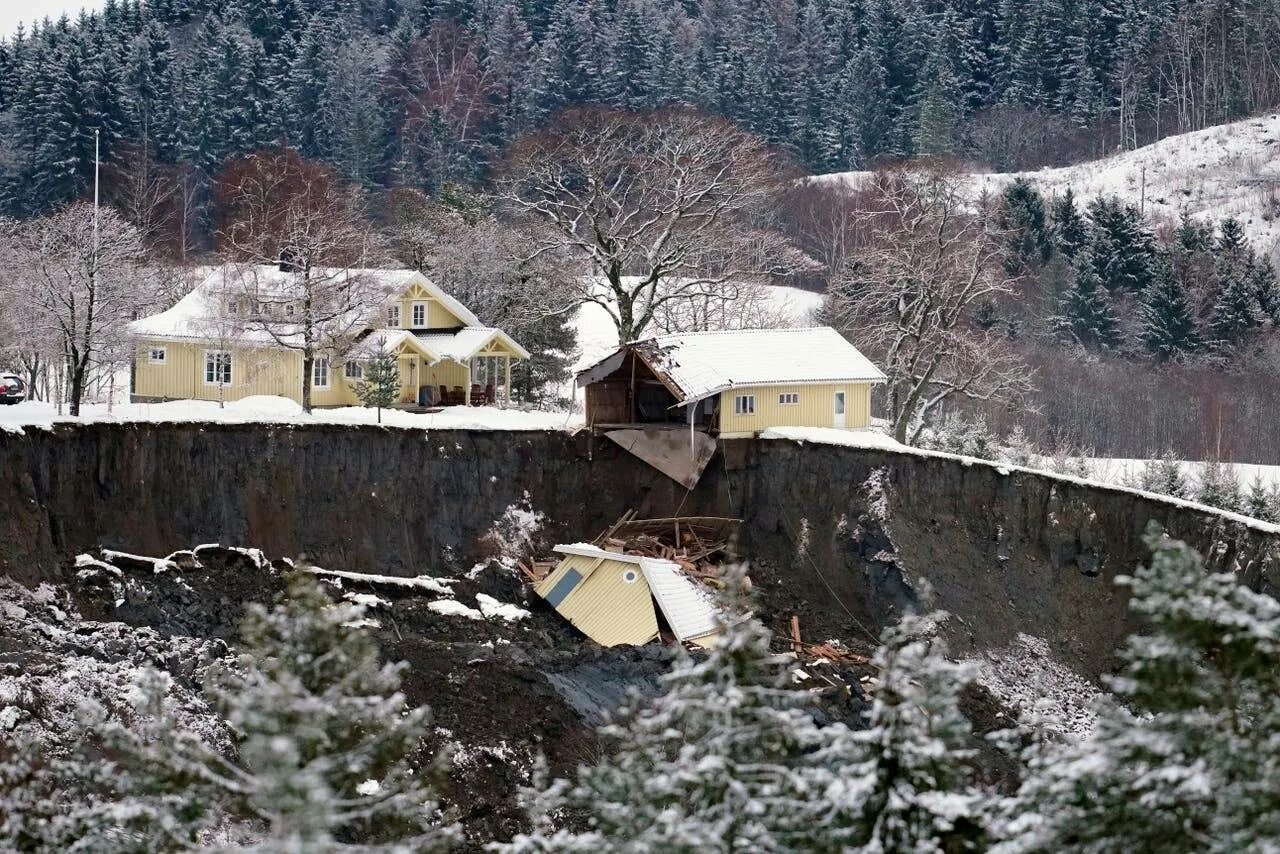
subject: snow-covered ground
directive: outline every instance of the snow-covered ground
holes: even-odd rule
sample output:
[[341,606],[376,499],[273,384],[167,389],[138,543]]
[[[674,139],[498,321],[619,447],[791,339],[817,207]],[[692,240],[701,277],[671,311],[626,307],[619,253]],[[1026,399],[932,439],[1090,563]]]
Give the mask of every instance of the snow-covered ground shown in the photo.
[[[996,191],[1016,177],[1024,177],[1048,194],[1059,194],[1070,187],[1082,203],[1101,195],[1118,195],[1137,204],[1143,200],[1145,168],[1145,207],[1147,214],[1175,221],[1184,210],[1195,216],[1212,218],[1237,217],[1258,250],[1273,253],[1280,247],[1280,113],[1251,118],[1190,133],[1172,136],[1147,146],[1076,166],[1019,173],[974,173],[971,178],[974,197],[985,189]],[[848,172],[821,176],[819,180],[844,181],[858,186],[870,173]]]
[[[1158,460],[1114,458],[1083,458],[1089,467],[1090,477],[1107,483],[1122,485],[1137,482],[1147,465],[1156,464]],[[1247,490],[1257,478],[1267,489],[1280,488],[1280,466],[1239,463],[1222,463],[1224,470],[1234,474],[1241,487]],[[1198,461],[1179,461],[1183,471],[1191,483],[1198,483],[1205,463]]]
[[[106,404],[85,404],[79,419],[58,415],[53,403],[27,402],[11,406],[0,406],[0,430],[20,431],[24,428],[49,427],[56,423],[112,422],[193,422],[303,424],[376,424],[377,410],[363,407],[317,409],[307,416],[297,403],[282,397],[254,396],[220,406],[214,401],[177,401],[153,404],[115,404],[109,412]],[[505,430],[573,430],[581,424],[581,414],[570,412],[525,411],[492,407],[449,407],[438,413],[418,414],[388,409],[382,411],[382,425],[390,427],[432,430],[449,429]]]

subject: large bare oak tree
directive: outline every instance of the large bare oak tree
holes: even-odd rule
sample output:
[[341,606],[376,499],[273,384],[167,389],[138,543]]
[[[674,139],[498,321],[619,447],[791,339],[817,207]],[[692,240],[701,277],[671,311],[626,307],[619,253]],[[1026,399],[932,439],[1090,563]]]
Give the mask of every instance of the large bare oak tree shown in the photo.
[[596,275],[584,278],[577,300],[598,304],[610,313],[622,343],[638,339],[664,308],[681,301],[733,300],[739,287],[791,269],[800,262],[799,254],[769,223],[783,179],[775,158],[761,139],[727,121],[680,108],[644,114],[604,108],[579,108],[559,114],[546,129],[517,143],[504,164],[498,192],[511,210],[549,225],[545,250],[569,251],[585,260]]

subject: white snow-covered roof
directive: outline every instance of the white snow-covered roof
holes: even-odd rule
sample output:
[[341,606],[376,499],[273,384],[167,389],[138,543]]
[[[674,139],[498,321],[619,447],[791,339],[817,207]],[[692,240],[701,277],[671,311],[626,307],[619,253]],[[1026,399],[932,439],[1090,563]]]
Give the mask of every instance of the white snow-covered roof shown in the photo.
[[480,326],[472,326],[452,332],[428,332],[420,333],[415,336],[423,346],[435,353],[441,358],[446,358],[461,362],[466,361],[486,347],[495,339],[514,351],[522,358],[529,358],[530,354],[522,346],[500,329]]
[[[265,301],[280,298],[287,299],[292,292],[287,282],[293,274],[271,265],[229,265],[208,269],[200,284],[168,310],[133,322],[129,325],[130,333],[142,338],[208,340],[228,336],[217,329],[221,313],[219,303],[228,291],[243,294],[255,293]],[[363,268],[318,271],[321,276],[344,277],[359,281],[374,292],[384,294],[387,302],[394,300],[415,284],[427,291],[467,327],[482,327],[479,318],[465,306],[418,271]],[[270,344],[274,339],[264,331],[250,329],[237,331],[236,339],[248,343]],[[368,318],[357,318],[354,322],[366,322],[373,325],[373,311]],[[283,329],[278,322],[274,326],[278,334]]]
[[608,551],[586,542],[569,545],[556,545],[553,550],[559,554],[598,558],[635,565],[640,569],[659,608],[678,640],[682,641],[702,637],[719,629],[718,612],[710,594],[684,575],[678,564],[660,559]]
[[[770,385],[806,385],[847,382],[883,382],[886,376],[837,331],[829,327],[720,331],[666,335],[639,342],[631,347],[676,391],[680,403],[696,401],[735,387]],[[619,351],[578,375],[578,385],[585,386],[600,379],[620,365]]]

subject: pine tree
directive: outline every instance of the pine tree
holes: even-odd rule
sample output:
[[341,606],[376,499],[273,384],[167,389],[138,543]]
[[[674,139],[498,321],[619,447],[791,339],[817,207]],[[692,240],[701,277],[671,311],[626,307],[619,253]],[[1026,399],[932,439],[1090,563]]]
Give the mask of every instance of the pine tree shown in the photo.
[[815,754],[814,761],[832,776],[826,793],[838,829],[830,832],[814,850],[836,850],[940,852],[979,851],[986,847],[985,795],[976,781],[970,724],[959,708],[959,694],[975,676],[969,666],[949,662],[937,632],[943,613],[926,616],[905,616],[899,624],[886,630],[872,664],[879,676],[865,730],[837,730],[837,736]]
[[368,360],[363,367],[363,379],[356,385],[355,392],[363,405],[377,407],[377,421],[381,424],[381,410],[395,403],[399,395],[400,379],[397,357],[393,354],[380,349],[379,353]]
[[1131,608],[1147,629],[1131,637],[1121,655],[1124,669],[1108,682],[1118,701],[1104,705],[1094,732],[1083,740],[1052,742],[1035,752],[1017,797],[1011,800],[1008,851],[1224,851],[1271,850],[1280,840],[1280,794],[1271,782],[1280,768],[1280,602],[1248,589],[1233,572],[1208,573],[1200,556],[1183,543],[1166,539],[1153,521],[1146,540],[1155,553],[1149,565],[1120,581],[1132,591]]
[[1125,291],[1137,294],[1143,293],[1155,278],[1158,265],[1154,236],[1147,227],[1136,207],[1122,202],[1117,198],[1100,197],[1089,205],[1088,214],[1091,225],[1091,257],[1094,268],[1103,286],[1113,293]]
[[1251,266],[1249,276],[1250,286],[1261,313],[1269,320],[1273,327],[1280,326],[1280,283],[1278,283],[1275,268],[1267,257],[1255,261]]
[[[581,767],[574,782],[561,781],[532,796],[539,823],[533,834],[517,837],[506,851],[773,851],[802,849],[820,828],[824,812],[819,785],[826,780],[810,766],[806,756],[821,740],[800,693],[788,688],[789,667],[769,653],[769,631],[753,620],[739,618],[727,624],[710,654],[702,661],[683,653],[663,682],[664,692],[649,704],[634,705],[621,723],[602,730],[617,750],[594,765]],[[579,832],[549,826],[556,813],[582,817],[586,829]]]
[[134,729],[96,715],[91,731],[106,741],[124,769],[146,788],[141,794],[186,793],[222,821],[249,819],[267,850],[322,851],[341,848],[340,840],[355,832],[368,842],[359,850],[439,850],[452,838],[452,829],[436,827],[435,805],[426,781],[410,764],[429,725],[429,709],[407,709],[399,687],[404,664],[380,664],[378,644],[355,624],[363,615],[362,607],[334,603],[311,574],[299,569],[288,576],[286,590],[272,610],[250,604],[241,627],[243,650],[235,666],[215,667],[205,682],[205,695],[235,737],[235,762],[220,755],[198,735],[181,729],[165,707],[167,679],[155,675],[137,688],[138,727]]
[[1172,359],[1184,354],[1198,352],[1204,345],[1199,333],[1191,307],[1181,284],[1166,263],[1144,297],[1142,308],[1142,338],[1147,351],[1160,360]]
[[1182,465],[1171,450],[1165,452],[1157,463],[1155,470],[1154,489],[1163,494],[1178,498],[1183,498],[1187,497],[1189,489]]

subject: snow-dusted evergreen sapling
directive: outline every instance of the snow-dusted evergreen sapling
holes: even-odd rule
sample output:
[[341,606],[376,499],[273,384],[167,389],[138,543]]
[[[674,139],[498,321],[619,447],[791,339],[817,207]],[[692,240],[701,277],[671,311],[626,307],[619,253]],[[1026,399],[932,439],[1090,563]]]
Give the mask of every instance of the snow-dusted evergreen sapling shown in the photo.
[[1256,475],[1250,485],[1249,492],[1245,497],[1242,512],[1254,518],[1269,522],[1275,522],[1280,521],[1280,495],[1275,487],[1268,487],[1262,479],[1260,475]]
[[1119,700],[1102,708],[1096,730],[1089,738],[1039,750],[1010,809],[1006,851],[1264,851],[1280,847],[1280,791],[1274,783],[1280,773],[1280,602],[1250,590],[1231,573],[1208,573],[1200,556],[1183,543],[1165,538],[1153,521],[1146,538],[1154,553],[1151,565],[1120,581],[1132,590],[1131,606],[1149,629],[1131,637],[1122,653],[1123,669],[1109,684]]
[[412,765],[430,721],[428,708],[408,709],[399,690],[402,665],[380,663],[377,643],[353,623],[363,615],[361,607],[333,602],[311,575],[296,571],[274,609],[251,605],[241,627],[243,652],[235,666],[212,669],[205,688],[211,704],[234,734],[235,759],[223,756],[196,734],[182,730],[165,710],[166,679],[155,678],[139,686],[137,704],[142,725],[133,729],[105,722],[98,727],[126,766],[151,789],[197,793],[224,829],[233,828],[243,840],[256,840],[262,850],[319,852],[339,850],[360,839],[360,850],[437,850],[447,846],[453,829],[436,825],[437,811],[428,782]]
[[880,672],[866,730],[854,731],[831,726],[826,745],[815,755],[815,762],[830,776],[825,798],[836,819],[829,840],[848,850],[930,852],[980,850],[985,837],[985,796],[975,777],[970,723],[959,709],[959,693],[974,677],[969,667],[949,661],[936,629],[946,615],[939,613],[923,616],[906,615],[899,624],[886,630],[872,664]]
[[363,379],[356,385],[355,393],[365,406],[377,408],[377,421],[381,424],[381,410],[395,403],[399,395],[400,381],[397,358],[394,353],[389,353],[379,347],[379,352],[363,364]]
[[[806,709],[807,695],[787,687],[791,677],[786,663],[769,653],[770,631],[751,618],[729,620],[716,647],[704,659],[682,654],[664,681],[664,693],[650,702],[637,700],[621,722],[602,731],[616,751],[593,765],[580,768],[574,782],[558,781],[545,791],[529,793],[539,814],[535,831],[500,849],[507,851],[655,852],[815,850],[828,809],[822,801],[823,778],[806,757],[822,738]],[[554,827],[567,818],[581,829]]]

